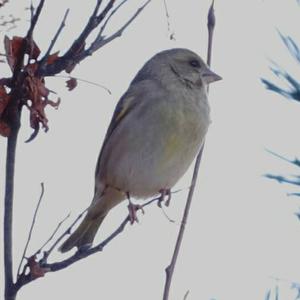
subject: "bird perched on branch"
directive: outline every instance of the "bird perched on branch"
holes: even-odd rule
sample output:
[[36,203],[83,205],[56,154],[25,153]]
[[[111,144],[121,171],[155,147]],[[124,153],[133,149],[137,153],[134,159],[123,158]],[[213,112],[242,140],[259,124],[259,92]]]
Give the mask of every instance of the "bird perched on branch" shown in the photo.
[[96,167],[95,178],[95,192],[94,197],[85,217],[80,225],[62,245],[60,251],[65,252],[75,247],[81,248],[90,246],[102,222],[110,210],[124,200],[129,199],[129,209],[131,223],[136,220],[135,212],[138,207],[130,202],[130,197],[139,198],[146,198],[160,194],[164,197],[188,169],[203,144],[210,121],[210,110],[207,98],[207,85],[222,78],[211,71],[202,59],[195,53],[187,49],[170,49],[157,54],[148,61],[137,74],[131,83],[128,89],[118,102],[109,127],[106,134]]

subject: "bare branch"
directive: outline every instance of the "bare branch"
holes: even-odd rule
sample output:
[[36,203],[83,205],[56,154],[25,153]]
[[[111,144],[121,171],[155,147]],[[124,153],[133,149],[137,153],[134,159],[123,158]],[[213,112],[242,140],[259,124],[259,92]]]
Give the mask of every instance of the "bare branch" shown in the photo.
[[197,179],[201,161],[204,145],[203,145],[197,157],[192,178],[191,185],[188,196],[182,219],[180,228],[174,250],[172,258],[170,263],[166,269],[166,278],[164,290],[163,300],[168,300],[169,298],[169,293],[173,275],[178,256],[182,241],[185,229],[185,227],[188,217],[190,208]]
[[105,86],[98,83],[87,80],[80,78],[72,76],[57,75],[54,77],[58,78],[62,78],[69,79],[73,78],[77,80],[78,81],[79,81],[93,85],[94,85],[103,89],[109,93],[107,94],[112,94],[111,90]]
[[56,247],[64,237],[70,234],[72,229],[77,223],[83,215],[87,210],[86,208],[82,213],[80,213],[70,226],[65,230],[62,234],[54,243],[50,248],[49,250],[45,251],[44,252],[44,256],[42,260],[46,262],[49,256]]
[[183,300],[187,300],[188,296],[190,292],[188,289],[184,296]]
[[103,36],[102,35],[109,21],[112,17],[121,7],[121,6],[127,2],[127,0],[123,0],[110,14],[106,19],[106,20],[100,29],[99,33],[96,39],[101,39],[99,38]]
[[[128,213],[127,217],[123,221],[116,229],[112,234],[111,234],[104,240],[95,246],[91,248],[86,249],[86,248],[78,250],[77,252],[68,258],[59,262],[49,263],[47,261],[51,252],[52,252],[61,241],[65,237],[69,234],[75,225],[82,216],[86,211],[85,209],[75,220],[59,238],[55,242],[48,251],[44,251],[44,255],[37,263],[39,266],[45,273],[50,272],[55,272],[64,269],[80,260],[85,258],[98,252],[102,252],[105,246],[111,242],[115,238],[124,231],[127,224],[130,223],[130,217]],[[33,281],[38,278],[25,273],[25,271],[28,266],[28,263],[24,268],[15,285],[16,290],[18,290],[23,286]],[[148,201],[139,207],[141,210],[145,207],[151,204],[160,200],[159,196]],[[33,258],[37,253],[42,251],[42,248],[32,256]]]
[[13,73],[11,91],[11,100],[5,110],[5,118],[11,129],[11,131],[7,141],[7,145],[5,185],[4,207],[4,258],[5,280],[5,300],[15,299],[17,291],[13,281],[12,258],[12,247],[13,203],[14,181],[16,146],[20,124],[21,108],[19,104],[22,98],[22,90],[21,88],[24,80],[24,76],[22,72],[23,63],[25,54],[28,49],[28,41],[32,40],[32,34],[43,6],[45,0],[41,0],[37,9],[36,13],[32,19],[26,38],[23,40]]
[[[149,0],[137,10],[137,11],[120,29],[110,36],[106,38],[99,34],[89,47],[85,49],[87,37],[91,34],[92,31],[100,25],[102,21],[104,21],[108,13],[112,10],[111,14],[107,17],[109,18],[124,4],[118,5],[114,10],[113,7],[115,0],[110,0],[102,12],[98,14],[99,9],[102,1],[98,0],[97,4],[87,24],[78,38],[73,43],[67,52],[61,57],[51,64],[39,68],[37,73],[41,76],[52,76],[59,73],[64,70],[70,73],[78,63],[79,63],[84,59],[89,56],[109,42],[122,35],[123,32],[133,21],[141,12],[152,0]],[[106,26],[105,21],[103,26]],[[101,33],[101,27],[100,30]]]
[[110,42],[116,38],[121,36],[123,32],[136,18],[142,11],[151,1],[152,0],[148,0],[145,4],[140,7],[136,12],[120,29],[110,36],[106,38],[103,38],[103,36],[98,36],[96,39],[86,51],[82,54],[82,58],[79,59],[81,60],[87,56],[90,55],[106,44]]
[[167,31],[169,32],[170,36],[169,35],[170,40],[175,40],[175,33],[173,32],[171,32],[170,17],[168,9],[166,0],[162,1],[164,2],[165,14],[166,14],[167,26]]
[[15,294],[13,290],[13,272],[12,249],[12,235],[13,213],[13,205],[14,183],[15,157],[17,140],[19,128],[17,127],[12,130],[7,142],[6,166],[5,185],[4,208],[4,263],[5,285],[5,299],[13,299]]
[[28,31],[27,36],[28,39],[32,39],[32,35],[35,27],[39,18],[41,12],[43,8],[45,1],[46,0],[41,0],[37,8],[35,13],[32,17],[30,27]]
[[[99,10],[103,0],[98,0],[92,13],[86,25],[81,33],[62,57],[55,57],[51,64],[44,64],[48,57],[64,26],[68,13],[68,9],[42,61],[37,61],[39,49],[33,40],[33,33],[41,13],[44,6],[45,0],[40,0],[35,12],[31,4],[31,20],[29,28],[25,37],[18,40],[17,53],[14,57],[14,61],[10,66],[13,71],[12,77],[8,79],[4,78],[0,81],[10,87],[9,98],[10,100],[1,114],[1,121],[4,121],[10,131],[7,142],[6,171],[6,178],[4,202],[4,258],[5,280],[5,300],[14,300],[18,291],[23,285],[32,281],[48,272],[46,260],[50,254],[64,236],[60,237],[49,250],[44,253],[44,260],[37,261],[36,255],[30,256],[21,273],[22,266],[34,227],[35,221],[43,194],[43,190],[38,204],[34,214],[33,220],[18,271],[18,276],[16,284],[13,279],[12,246],[13,204],[15,158],[17,139],[20,126],[20,119],[22,107],[27,105],[29,100],[43,108],[46,105],[57,107],[59,101],[55,102],[47,98],[50,90],[46,88],[43,77],[54,75],[64,70],[70,72],[79,62],[92,53],[91,51],[86,51],[86,40],[90,33],[104,21],[113,8],[116,0],[110,0],[99,14]],[[134,15],[131,19],[114,34],[104,41],[102,46],[119,36],[139,14],[151,0],[148,0]],[[47,130],[47,119],[42,110],[40,113],[30,120],[32,128],[36,129],[41,125]],[[92,255],[91,251],[101,251],[103,247],[119,233],[116,231],[100,245],[91,249],[84,256]],[[69,259],[70,264],[78,260],[78,255],[83,258],[80,251]],[[59,224],[52,235],[43,246],[47,245],[53,238],[61,224]],[[128,221],[124,221],[121,225],[119,230],[123,230]],[[25,54],[29,54],[27,64],[24,63]],[[38,93],[32,93],[32,87],[37,88]],[[35,60],[34,64],[29,62],[31,59]],[[29,273],[26,275],[27,267],[29,268]],[[94,51],[100,48],[98,44]],[[107,17],[110,18],[114,12]],[[32,117],[33,110],[30,111]],[[15,40],[11,43],[16,44]],[[37,65],[38,69],[34,69]]]
[[[166,279],[164,289],[163,300],[168,300],[169,296],[170,288],[175,267],[182,242],[184,234],[186,224],[188,219],[190,208],[192,201],[195,188],[197,182],[198,174],[201,162],[202,155],[204,147],[204,143],[196,159],[196,161],[193,174],[190,188],[185,207],[183,215],[179,232],[177,238],[174,250],[170,264],[165,268],[166,274]],[[207,62],[209,66],[211,63],[211,59],[212,43],[213,33],[215,25],[214,6],[214,0],[213,0],[208,13],[208,47]]]
[[49,47],[43,58],[41,59],[40,64],[40,68],[44,68],[43,67],[47,60],[58,38],[60,34],[65,26],[65,23],[70,10],[68,8],[65,13],[62,21],[54,37],[51,42],[50,46]]
[[51,235],[43,245],[36,251],[34,255],[36,255],[40,253],[41,253],[41,252],[45,247],[54,237],[58,231],[59,229],[66,220],[70,217],[70,213],[61,221],[60,221]]
[[26,253],[32,236],[32,234],[36,220],[37,215],[41,202],[43,198],[44,192],[44,183],[41,183],[41,193],[35,210],[32,221],[28,236],[23,252],[22,256],[17,272],[17,276],[19,276],[22,265],[23,262],[26,257]]
[[207,63],[210,67],[211,63],[212,49],[213,35],[216,22],[216,20],[214,12],[214,0],[213,0],[208,13],[207,23],[208,33],[208,40],[207,59]]

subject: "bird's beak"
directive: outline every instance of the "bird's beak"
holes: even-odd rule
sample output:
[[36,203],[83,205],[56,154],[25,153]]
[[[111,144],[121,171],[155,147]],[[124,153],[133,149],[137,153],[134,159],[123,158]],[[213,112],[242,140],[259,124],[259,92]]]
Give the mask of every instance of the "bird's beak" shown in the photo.
[[204,80],[207,84],[220,80],[222,80],[222,77],[212,71],[208,68],[207,68],[201,73],[203,74],[201,74]]

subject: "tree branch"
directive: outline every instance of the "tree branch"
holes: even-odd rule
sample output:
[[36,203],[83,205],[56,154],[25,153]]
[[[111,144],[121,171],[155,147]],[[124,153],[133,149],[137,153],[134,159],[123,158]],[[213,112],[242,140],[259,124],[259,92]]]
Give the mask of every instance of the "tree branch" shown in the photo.
[[70,10],[68,9],[67,9],[64,16],[62,21],[52,41],[51,42],[49,47],[47,51],[41,60],[39,64],[39,66],[42,70],[46,63],[49,56],[58,38],[62,31],[65,26],[65,23]]
[[[140,7],[136,12],[120,29],[110,36],[106,38],[100,34],[98,35],[96,39],[91,45],[82,55],[82,59],[90,55],[106,44],[110,42],[116,38],[121,36],[123,32],[133,21],[141,12],[151,1],[152,0],[148,0],[145,4]],[[110,18],[116,11],[119,7],[125,3],[123,1],[112,13],[109,17]],[[104,29],[106,25],[107,24],[104,24]],[[100,30],[101,34],[103,30]]]
[[17,272],[17,276],[19,276],[22,265],[23,262],[26,257],[26,253],[29,245],[34,227],[36,220],[37,214],[42,200],[44,193],[44,183],[41,183],[41,193],[35,210],[32,221],[28,236],[23,252],[22,256]]
[[[36,262],[39,268],[45,272],[43,273],[51,272],[55,272],[64,269],[73,264],[77,262],[98,252],[102,252],[106,245],[108,244],[120,234],[123,232],[127,224],[130,223],[130,216],[128,215],[118,227],[104,240],[95,246],[91,248],[79,250],[74,254],[68,258],[59,262],[49,263],[47,261],[51,252],[54,250],[59,243],[66,235],[70,234],[71,230],[81,217],[86,210],[75,219],[75,220],[59,238],[55,242],[48,251],[44,251],[43,257]],[[18,290],[23,286],[35,280],[40,277],[31,276],[33,275],[30,272],[26,275],[26,269],[29,268],[29,264],[24,266],[23,271],[18,278],[17,282],[15,284],[15,289]],[[139,207],[143,212],[143,208],[155,202],[159,202],[161,199],[161,197],[151,199]],[[31,258],[37,256],[38,252],[42,252],[42,249],[39,249]]]
[[[187,222],[192,201],[195,188],[197,181],[202,155],[204,147],[204,143],[196,159],[196,161],[193,174],[190,188],[185,207],[183,215],[179,232],[177,238],[174,250],[170,264],[166,268],[166,279],[165,283],[163,296],[163,300],[169,300],[169,294],[173,275],[177,260],[184,234],[185,226]],[[208,40],[208,49],[207,62],[209,66],[211,63],[212,41],[213,33],[215,25],[214,6],[214,0],[213,0],[208,13],[208,35],[209,33]]]
[[32,34],[43,6],[45,0],[41,0],[38,7],[35,15],[33,16],[30,27],[24,40],[23,40],[19,55],[18,55],[12,78],[12,89],[10,95],[11,99],[3,114],[3,119],[5,119],[11,130],[7,140],[6,168],[5,183],[4,210],[4,256],[5,290],[5,300],[14,300],[16,296],[17,291],[14,286],[13,275],[12,243],[13,207],[14,181],[16,149],[18,134],[20,126],[21,109],[22,107],[20,103],[23,97],[21,88],[24,80],[24,76],[21,71],[22,70],[25,53],[28,51],[28,40],[32,40]]
[[[51,235],[40,248],[36,251],[34,255],[37,255],[41,253],[41,252],[46,246],[54,237],[58,231],[59,229],[62,225],[70,216],[70,214],[69,214],[61,221],[60,221]],[[51,247],[49,251],[47,252],[51,252],[50,251],[52,247]]]
[[[80,62],[87,57],[92,55],[96,51],[103,46],[116,38],[122,35],[123,32],[141,12],[152,0],[149,0],[139,8],[135,14],[117,31],[109,37],[105,39],[102,35],[103,31],[106,26],[106,21],[104,21],[109,12],[112,11],[108,18],[110,18],[127,0],[124,1],[120,4],[114,9],[113,8],[116,1],[114,0],[110,0],[102,11],[102,12],[98,14],[99,9],[102,1],[98,0],[95,8],[86,25],[78,38],[73,43],[63,56],[59,58],[51,64],[39,66],[37,73],[40,76],[52,76],[59,73],[64,70],[70,73],[74,68]],[[86,39],[104,20],[103,29],[100,28],[99,34],[91,44],[90,46],[86,48]]]
[[15,297],[13,286],[13,270],[12,247],[12,233],[13,211],[13,204],[14,182],[15,160],[16,147],[19,128],[14,128],[8,138],[7,143],[6,166],[5,198],[4,201],[4,265],[5,287],[5,300],[13,300]]

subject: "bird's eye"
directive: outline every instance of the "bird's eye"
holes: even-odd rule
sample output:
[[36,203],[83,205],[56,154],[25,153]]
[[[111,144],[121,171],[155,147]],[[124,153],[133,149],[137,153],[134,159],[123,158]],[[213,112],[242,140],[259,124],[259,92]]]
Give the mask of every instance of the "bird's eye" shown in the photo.
[[200,68],[200,62],[197,60],[192,60],[188,63],[193,67],[198,68]]

